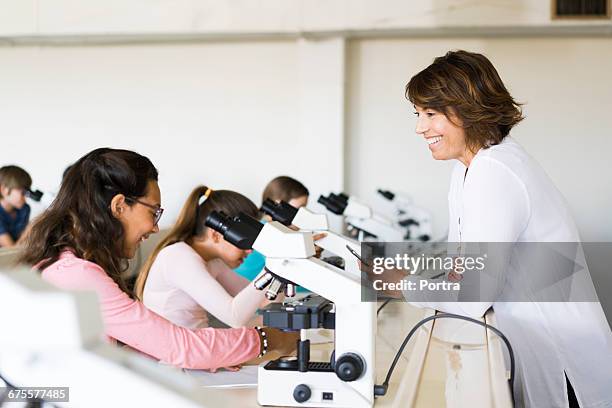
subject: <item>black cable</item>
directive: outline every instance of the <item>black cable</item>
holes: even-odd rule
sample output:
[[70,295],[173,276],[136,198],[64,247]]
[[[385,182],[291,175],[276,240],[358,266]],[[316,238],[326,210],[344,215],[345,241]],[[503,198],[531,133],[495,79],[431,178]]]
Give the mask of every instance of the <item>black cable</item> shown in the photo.
[[509,352],[511,368],[510,369],[510,378],[509,380],[512,400],[514,405],[514,397],[513,393],[514,389],[515,360],[513,350],[509,341],[503,333],[498,329],[481,321],[465,316],[448,313],[441,313],[427,317],[416,324],[406,336],[395,357],[389,369],[384,382],[380,385],[375,385],[374,390],[375,396],[382,396],[386,394],[390,380],[396,365],[404,349],[411,337],[412,337],[419,327],[428,322],[440,318],[454,318],[475,323],[492,331],[500,337],[504,342]]
[[5,383],[7,388],[11,388],[15,389],[16,387],[11,384],[7,379],[0,374],[0,380],[4,382]]
[[440,277],[445,275],[445,272],[443,272],[438,274],[437,274],[429,278],[430,280],[434,280],[439,278]]
[[388,298],[390,299],[385,300],[381,306],[380,305],[378,309],[377,310],[377,316],[381,311],[388,303],[390,303],[391,300],[393,300],[393,298]]
[[16,389],[16,387],[15,387],[0,374],[0,381],[2,381],[7,390],[8,391],[4,394],[0,394],[0,407],[3,406],[4,406],[5,400],[8,394],[9,390]]

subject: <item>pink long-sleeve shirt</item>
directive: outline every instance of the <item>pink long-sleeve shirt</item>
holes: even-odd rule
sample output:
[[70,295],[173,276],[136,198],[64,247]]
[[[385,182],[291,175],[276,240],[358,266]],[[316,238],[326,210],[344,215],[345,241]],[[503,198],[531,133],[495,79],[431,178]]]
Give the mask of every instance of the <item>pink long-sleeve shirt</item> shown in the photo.
[[256,329],[241,328],[221,329],[205,328],[193,330],[177,326],[146,308],[142,303],[131,298],[111,279],[99,265],[76,257],[72,252],[66,251],[61,254],[60,259],[43,270],[42,275],[43,279],[62,289],[75,290],[92,290],[97,293],[107,336],[120,341],[133,348],[169,364],[184,368],[201,369],[213,369],[234,366],[256,357],[260,350],[260,340]]

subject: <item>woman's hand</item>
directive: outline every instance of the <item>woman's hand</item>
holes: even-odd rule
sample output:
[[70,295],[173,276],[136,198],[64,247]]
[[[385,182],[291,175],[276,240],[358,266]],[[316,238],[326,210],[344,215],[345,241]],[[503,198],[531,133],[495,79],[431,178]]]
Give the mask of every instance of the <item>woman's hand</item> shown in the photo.
[[[313,234],[313,241],[315,241],[315,242],[327,236],[327,235],[328,234],[324,233]],[[316,245],[315,246],[315,256],[316,258],[320,258],[321,254],[322,253],[324,249]]]
[[452,271],[448,273],[448,280],[451,282],[459,282],[463,279],[463,275],[457,272],[453,271]]
[[[320,233],[316,234],[313,234],[313,241],[316,241],[321,239],[327,236],[327,234],[325,233]],[[323,248],[320,247],[315,245],[315,256],[316,258],[320,258]],[[293,225],[290,225],[289,228],[295,231],[299,231],[299,228]]]

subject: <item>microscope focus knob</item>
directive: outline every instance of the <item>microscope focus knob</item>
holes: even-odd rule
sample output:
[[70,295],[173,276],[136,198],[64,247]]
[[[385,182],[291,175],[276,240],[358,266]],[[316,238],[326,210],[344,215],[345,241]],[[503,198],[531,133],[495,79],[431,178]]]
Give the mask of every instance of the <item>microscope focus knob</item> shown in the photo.
[[295,387],[293,394],[294,399],[298,402],[301,403],[305,402],[309,400],[311,396],[311,390],[307,385],[303,384],[300,384]]
[[362,358],[358,354],[352,353],[345,353],[338,358],[335,363],[335,371],[337,375],[342,381],[349,382],[357,380],[363,373],[365,368],[365,364]]

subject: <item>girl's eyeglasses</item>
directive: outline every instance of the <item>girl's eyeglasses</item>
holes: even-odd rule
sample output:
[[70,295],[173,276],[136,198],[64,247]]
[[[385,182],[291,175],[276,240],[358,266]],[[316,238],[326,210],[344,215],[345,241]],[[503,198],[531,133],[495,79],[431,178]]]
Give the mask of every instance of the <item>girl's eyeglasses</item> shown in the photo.
[[139,200],[133,197],[126,197],[126,200],[138,203],[142,205],[152,209],[155,210],[154,217],[154,225],[157,225],[164,211],[164,209],[160,206],[153,205]]

